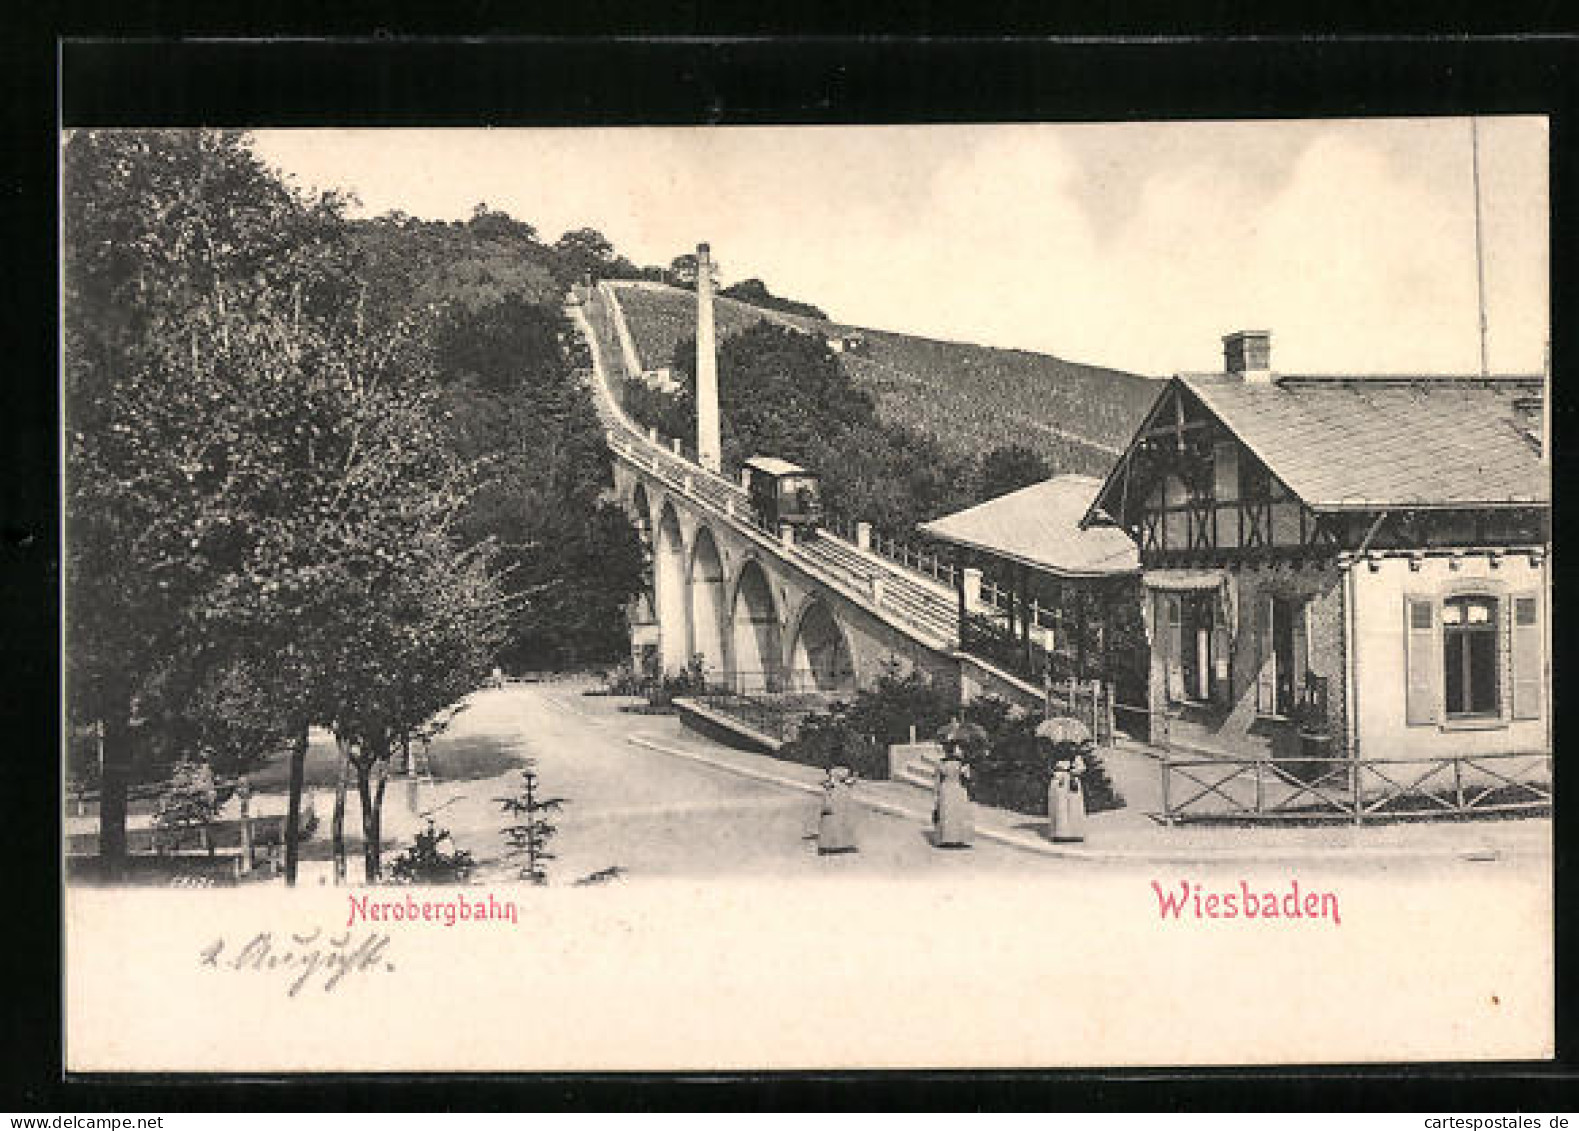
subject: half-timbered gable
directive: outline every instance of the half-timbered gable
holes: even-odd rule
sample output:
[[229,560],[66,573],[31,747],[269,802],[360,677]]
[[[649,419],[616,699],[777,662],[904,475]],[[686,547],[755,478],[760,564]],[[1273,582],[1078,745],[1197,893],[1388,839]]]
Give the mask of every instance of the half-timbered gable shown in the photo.
[[1244,331],[1225,339],[1225,373],[1178,375],[1169,382],[1096,495],[1085,523],[1118,525],[1136,541],[1142,569],[1143,609],[1151,643],[1150,704],[1155,732],[1237,750],[1297,749],[1293,728],[1329,732],[1335,750],[1353,753],[1369,741],[1399,752],[1532,748],[1545,740],[1548,651],[1543,641],[1550,502],[1549,474],[1540,452],[1541,378],[1535,377],[1272,375],[1269,334]]

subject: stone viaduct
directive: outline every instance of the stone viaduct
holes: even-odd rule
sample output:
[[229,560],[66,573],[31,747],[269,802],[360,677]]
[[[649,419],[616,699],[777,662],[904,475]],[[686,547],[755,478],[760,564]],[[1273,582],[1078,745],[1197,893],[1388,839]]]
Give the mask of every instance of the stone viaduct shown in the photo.
[[[958,591],[870,550],[863,526],[849,540],[825,529],[804,542],[760,526],[743,486],[688,456],[680,440],[663,440],[625,416],[612,387],[617,375],[641,373],[640,358],[622,356],[633,348],[611,287],[581,288],[567,310],[591,348],[593,391],[613,457],[615,492],[641,531],[651,556],[651,588],[632,609],[633,654],[656,653],[665,673],[677,673],[698,659],[710,680],[739,692],[840,692],[871,684],[885,669],[916,670],[960,687],[964,696],[986,689],[1020,700],[1038,696],[1035,688],[1002,684],[999,674],[958,652]],[[973,569],[963,579],[967,592],[976,587],[979,577]]]

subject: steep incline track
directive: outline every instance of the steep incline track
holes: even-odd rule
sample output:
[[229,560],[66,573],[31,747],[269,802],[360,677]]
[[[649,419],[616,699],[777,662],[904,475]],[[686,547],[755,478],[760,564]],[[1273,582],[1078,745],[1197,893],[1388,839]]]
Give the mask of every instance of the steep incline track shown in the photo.
[[[954,594],[935,581],[861,549],[825,530],[807,541],[786,545],[756,522],[745,492],[736,482],[710,472],[654,440],[624,413],[609,379],[609,361],[621,347],[615,317],[603,296],[593,290],[582,303],[570,303],[567,313],[588,344],[593,367],[588,381],[613,455],[665,483],[670,489],[711,514],[711,521],[725,523],[757,543],[759,548],[807,574],[931,648],[950,653],[957,647],[957,612]],[[640,372],[639,359],[625,359],[632,371]],[[874,578],[880,580],[881,598],[874,599]]]

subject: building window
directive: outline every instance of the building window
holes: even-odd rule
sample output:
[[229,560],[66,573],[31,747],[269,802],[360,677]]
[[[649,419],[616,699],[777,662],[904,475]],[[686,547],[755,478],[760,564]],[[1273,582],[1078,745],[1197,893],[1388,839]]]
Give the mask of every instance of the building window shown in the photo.
[[1442,607],[1444,698],[1446,717],[1495,717],[1500,713],[1498,641],[1498,602],[1492,597],[1470,596],[1447,599]]

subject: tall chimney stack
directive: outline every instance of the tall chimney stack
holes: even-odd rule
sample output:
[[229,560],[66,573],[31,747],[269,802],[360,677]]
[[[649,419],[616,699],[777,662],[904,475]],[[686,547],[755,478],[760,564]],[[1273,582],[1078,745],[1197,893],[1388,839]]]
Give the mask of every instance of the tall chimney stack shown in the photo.
[[1238,331],[1223,337],[1223,342],[1226,373],[1248,383],[1272,383],[1272,374],[1270,364],[1270,343],[1271,335],[1269,331]]
[[721,443],[714,313],[712,268],[709,244],[701,243],[697,246],[696,283],[697,298],[696,369],[697,441],[698,460],[703,467],[715,472],[721,471]]

